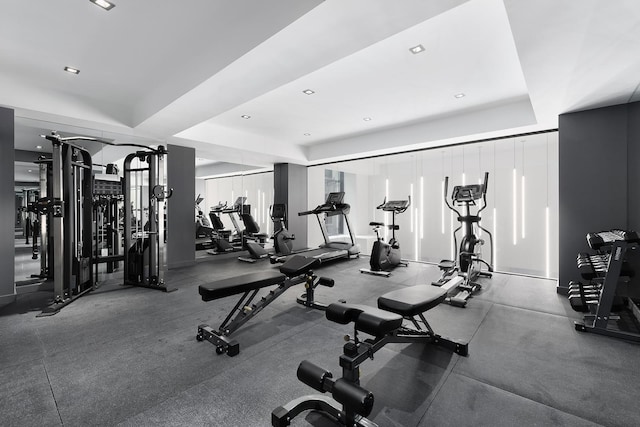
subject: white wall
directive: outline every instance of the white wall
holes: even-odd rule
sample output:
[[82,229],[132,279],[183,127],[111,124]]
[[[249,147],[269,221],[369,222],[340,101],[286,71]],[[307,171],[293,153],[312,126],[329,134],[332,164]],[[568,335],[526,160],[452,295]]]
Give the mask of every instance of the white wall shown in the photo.
[[[558,132],[541,134],[490,141],[311,167],[309,169],[309,207],[322,203],[318,195],[324,194],[324,169],[345,171],[345,201],[352,205],[350,218],[365,254],[369,251],[373,233],[368,225],[370,221],[383,221],[391,223],[391,215],[375,209],[387,196],[389,200],[405,199],[413,193],[412,204],[406,212],[397,216],[396,222],[401,228],[395,234],[402,247],[403,258],[432,262],[452,258],[454,251],[452,232],[459,224],[456,217],[443,203],[443,178],[449,175],[449,201],[454,186],[464,184],[479,183],[485,172],[489,172],[489,183],[486,208],[482,213],[482,225],[494,235],[494,265],[496,270],[557,278],[558,271]],[[309,244],[319,243],[323,240],[316,221],[309,223]],[[488,236],[484,235],[486,242],[482,252],[488,262],[490,255]],[[390,238],[390,232],[386,232],[386,239]]]
[[[269,209],[273,202],[273,193],[274,189],[273,180],[273,172],[262,173],[210,179],[205,180],[205,190],[203,194],[204,199],[200,206],[207,215],[211,207],[216,205],[220,202],[227,202],[229,206],[233,205],[237,197],[243,196],[247,197],[246,203],[251,205],[251,213],[260,228],[261,232],[269,234],[273,233],[273,226],[270,216]],[[226,229],[233,230],[233,225],[228,215],[222,215],[221,217]]]

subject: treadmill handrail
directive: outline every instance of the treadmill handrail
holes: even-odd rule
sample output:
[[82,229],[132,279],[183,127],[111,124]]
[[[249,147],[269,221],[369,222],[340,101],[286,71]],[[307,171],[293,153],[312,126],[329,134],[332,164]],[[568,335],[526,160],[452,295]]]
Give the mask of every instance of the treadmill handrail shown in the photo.
[[342,204],[327,205],[323,204],[316,207],[315,209],[301,212],[298,213],[299,216],[314,214],[318,215],[316,214],[331,212],[349,212],[350,208],[350,205],[346,203],[340,203]]

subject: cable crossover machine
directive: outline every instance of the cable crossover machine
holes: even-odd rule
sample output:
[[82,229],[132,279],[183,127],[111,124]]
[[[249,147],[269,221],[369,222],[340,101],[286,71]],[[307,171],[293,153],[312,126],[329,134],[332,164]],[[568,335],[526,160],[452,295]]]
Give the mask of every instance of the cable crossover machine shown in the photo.
[[[164,158],[167,153],[163,146],[153,148],[137,144],[117,144],[96,138],[80,136],[63,137],[53,132],[42,136],[52,143],[52,158],[38,160],[40,172],[40,196],[32,208],[40,217],[41,263],[39,278],[53,280],[53,301],[39,316],[48,316],[56,314],[64,307],[83,295],[95,289],[97,281],[92,274],[92,268],[102,262],[115,263],[124,260],[124,284],[168,291],[163,278],[163,256],[165,216],[164,203],[171,195],[172,191],[165,191],[164,176]],[[95,246],[93,226],[97,218],[94,207],[94,196],[99,187],[98,194],[124,194],[124,236],[123,253],[119,254],[119,244],[113,245],[112,252],[106,256],[99,256]],[[144,148],[127,156],[121,182],[113,182],[105,191],[105,184],[94,179],[91,155],[84,147],[77,145],[79,141],[91,141],[112,146],[129,146]],[[140,221],[143,217],[147,220],[143,225]],[[133,159],[137,159],[137,164],[132,166]]]

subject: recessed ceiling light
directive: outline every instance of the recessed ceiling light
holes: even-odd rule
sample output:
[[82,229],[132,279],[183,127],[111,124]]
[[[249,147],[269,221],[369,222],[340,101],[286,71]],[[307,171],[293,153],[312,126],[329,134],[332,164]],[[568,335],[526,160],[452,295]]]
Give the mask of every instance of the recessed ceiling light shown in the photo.
[[242,115],[241,118],[245,119],[249,119],[252,117],[248,115]]
[[364,117],[363,120],[366,121],[370,121],[373,120],[369,117]]
[[33,170],[29,169],[28,172],[31,173],[32,171]]
[[65,66],[64,69],[66,71],[72,74],[79,74],[80,70],[77,69],[72,67]]
[[91,0],[89,1],[104,9],[108,11],[115,7],[115,4],[105,0]]
[[422,52],[426,49],[420,44],[419,45],[412,47],[409,49],[413,54],[417,54]]
[[37,145],[36,148],[40,150],[40,149],[44,148],[40,145]]
[[458,93],[454,95],[454,97],[459,99],[464,97],[467,96],[463,93]]
[[316,93],[312,90],[308,89],[304,90],[303,89],[303,93],[304,93],[308,95],[310,95]]
[[304,133],[304,136],[311,136],[311,134],[309,133]]

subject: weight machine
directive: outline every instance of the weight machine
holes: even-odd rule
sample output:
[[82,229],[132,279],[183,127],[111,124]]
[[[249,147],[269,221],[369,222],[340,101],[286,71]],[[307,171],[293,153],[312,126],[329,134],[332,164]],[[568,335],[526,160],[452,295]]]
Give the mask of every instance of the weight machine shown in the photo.
[[167,287],[164,282],[164,245],[166,240],[165,231],[165,200],[171,196],[172,190],[165,191],[164,174],[164,158],[167,152],[162,145],[155,149],[150,148],[130,154],[125,158],[123,170],[123,184],[125,217],[124,232],[124,284],[149,288],[169,292],[175,290]]
[[[48,193],[38,201],[44,211],[51,214],[51,225],[49,229],[52,233],[52,256],[49,262],[53,266],[54,298],[52,304],[43,310],[39,316],[55,315],[61,309],[81,296],[93,290],[94,283],[91,271],[93,258],[92,243],[92,161],[90,152],[70,141],[80,140],[84,137],[75,137],[63,138],[54,132],[44,137],[52,143],[51,176],[51,194]],[[41,239],[44,245],[45,239]]]
[[[156,149],[136,144],[115,144],[95,138],[78,136],[63,137],[53,132],[44,137],[52,143],[52,159],[41,159],[37,162],[40,168],[40,197],[31,210],[40,215],[41,251],[41,270],[38,278],[53,279],[54,296],[53,301],[39,316],[54,315],[71,302],[94,289],[97,281],[97,263],[107,263],[107,272],[113,271],[119,261],[124,261],[124,284],[162,290],[166,292],[171,291],[165,286],[163,275],[165,232],[165,218],[164,203],[173,191],[165,191],[164,176],[164,156],[168,153],[162,145]],[[76,145],[76,141],[93,141],[108,145],[141,147],[145,149],[128,155],[124,162],[124,175],[121,181],[94,180],[91,155],[85,148]],[[109,252],[105,257],[98,253],[98,235],[102,232],[97,224],[102,220]],[[124,254],[119,254],[120,243],[119,238],[120,200],[124,201]],[[94,264],[96,268],[95,280],[92,272]],[[101,201],[105,196],[109,200],[106,204]],[[146,215],[146,223],[140,222]]]

